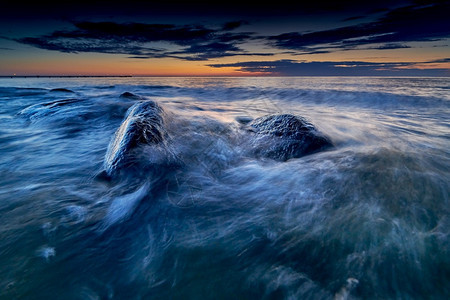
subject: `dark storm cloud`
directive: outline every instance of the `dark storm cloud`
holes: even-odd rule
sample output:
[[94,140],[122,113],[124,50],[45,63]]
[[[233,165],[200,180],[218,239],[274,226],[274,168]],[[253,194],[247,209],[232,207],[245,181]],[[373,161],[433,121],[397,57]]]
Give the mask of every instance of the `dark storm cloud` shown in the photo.
[[[43,49],[69,53],[90,52],[117,54],[127,54],[134,58],[156,58],[169,57],[187,60],[205,60],[229,56],[244,55],[271,55],[266,53],[249,53],[241,49],[238,44],[251,39],[252,33],[235,33],[229,32],[241,25],[243,21],[225,23],[221,29],[214,29],[199,25],[150,24],[140,23],[89,22],[82,22],[74,23],[75,30],[55,31],[50,34],[37,37],[28,37],[17,39],[15,41]],[[177,51],[147,46],[153,42],[166,42],[179,47],[185,47]]]
[[[286,76],[374,76],[393,75],[404,76],[413,75],[417,76],[419,74],[425,76],[449,76],[449,69],[420,69],[414,68],[416,63],[403,62],[393,63],[377,63],[357,61],[332,62],[328,61],[320,62],[310,62],[291,60],[277,60],[275,61],[254,61],[225,64],[213,64],[207,65],[214,68],[235,67],[238,71],[271,75]],[[433,63],[437,61],[428,61],[420,64]]]
[[306,33],[294,32],[271,36],[267,38],[268,42],[273,46],[278,48],[310,52],[313,46],[315,51],[322,49],[325,50],[332,48],[336,50],[342,50],[357,49],[358,47],[380,43],[389,45],[393,45],[410,42],[436,41],[450,36],[450,19],[447,14],[450,10],[450,6],[448,1],[443,1],[438,3],[422,5],[421,3],[407,6],[391,10],[376,21],[350,26],[341,27],[328,30],[310,32]]

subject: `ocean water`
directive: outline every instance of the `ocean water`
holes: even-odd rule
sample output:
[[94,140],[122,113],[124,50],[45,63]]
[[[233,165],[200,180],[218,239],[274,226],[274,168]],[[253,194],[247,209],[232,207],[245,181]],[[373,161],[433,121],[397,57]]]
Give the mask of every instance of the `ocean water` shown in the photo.
[[[0,86],[0,299],[450,299],[450,154],[450,78],[342,78],[274,77],[261,78],[1,78]],[[164,168],[164,153],[156,157],[143,150],[134,160],[148,164],[158,161],[156,170],[132,173],[124,180],[108,182],[100,178],[107,150],[129,107],[142,100],[154,100],[165,110],[171,149],[183,160],[183,165],[174,169]],[[334,148],[283,162],[248,154],[246,132],[238,121],[283,112],[304,117],[333,142]],[[136,97],[120,97],[125,92],[133,93]]]

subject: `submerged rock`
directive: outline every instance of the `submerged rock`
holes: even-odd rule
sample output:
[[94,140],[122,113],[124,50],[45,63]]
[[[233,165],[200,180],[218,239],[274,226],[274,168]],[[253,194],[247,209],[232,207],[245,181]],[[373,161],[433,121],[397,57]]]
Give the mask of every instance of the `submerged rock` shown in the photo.
[[67,99],[52,101],[53,102],[42,103],[41,105],[46,107],[48,108],[52,108],[56,107],[63,106],[74,103],[82,101],[81,99],[76,99],[70,98],[72,99]]
[[[163,109],[154,101],[143,101],[135,104],[129,108],[122,123],[116,132],[108,147],[104,162],[105,172],[107,176],[115,176],[123,170],[132,168],[144,170],[146,165],[156,164],[169,159],[170,155],[166,144],[166,140],[168,135],[165,126]],[[146,146],[151,146],[150,149],[142,149]]]
[[135,100],[143,100],[144,98],[135,94],[134,94],[130,92],[125,92],[120,95],[120,98],[123,98]]
[[73,91],[65,88],[53,88],[55,89],[51,89],[50,92],[63,92],[70,93],[74,93]]
[[251,132],[253,136],[251,141],[252,149],[257,156],[262,157],[268,157],[276,160],[285,161],[291,158],[296,158],[323,150],[332,146],[331,141],[321,133],[311,124],[303,118],[288,114],[283,114],[279,115],[269,115],[258,118],[250,122],[247,126],[247,130]]
[[244,125],[250,123],[253,119],[252,117],[246,116],[238,116],[235,118],[238,123],[239,121],[239,123]]
[[36,104],[30,106],[26,108],[19,112],[20,115],[23,115],[28,117],[31,119],[33,119],[46,116],[53,114],[58,111],[58,108],[70,105],[71,104],[83,101],[82,99],[76,99],[72,98],[70,99],[65,99],[48,102]]

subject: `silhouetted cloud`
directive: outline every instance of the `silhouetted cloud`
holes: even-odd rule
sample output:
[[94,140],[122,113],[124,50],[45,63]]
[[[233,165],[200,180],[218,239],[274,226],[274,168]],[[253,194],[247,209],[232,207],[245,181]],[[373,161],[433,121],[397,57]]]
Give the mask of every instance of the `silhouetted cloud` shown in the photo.
[[[237,71],[269,75],[288,76],[382,76],[386,75],[391,76],[395,75],[402,76],[416,76],[420,75],[425,76],[446,76],[450,75],[449,69],[423,69],[413,68],[417,63],[404,62],[392,63],[379,63],[356,61],[332,62],[328,61],[320,62],[309,62],[292,60],[288,60],[265,61],[254,61],[223,64],[209,64],[208,66],[216,68],[232,67],[237,69]],[[433,63],[437,61],[427,61],[419,64]]]
[[[412,42],[435,41],[450,37],[450,21],[447,15],[450,10],[449,1],[436,1],[381,0],[374,4],[355,0],[327,2],[318,0],[311,3],[290,3],[283,6],[277,4],[272,8],[269,4],[253,5],[244,5],[238,10],[244,15],[257,15],[304,16],[311,12],[336,12],[342,21],[354,21],[361,20],[359,24],[344,26],[342,22],[337,22],[334,29],[304,32],[298,31],[270,35],[266,32],[243,32],[241,27],[250,23],[239,16],[235,20],[216,25],[202,25],[156,24],[132,22],[96,22],[92,21],[74,22],[71,30],[57,30],[48,34],[9,39],[24,44],[43,49],[68,53],[78,53],[89,52],[127,55],[127,57],[144,59],[153,58],[171,58],[194,61],[204,61],[233,56],[268,56],[282,53],[294,56],[324,54],[352,50],[387,50],[409,48],[416,46]],[[220,15],[222,4],[213,9],[201,6],[191,7],[189,3],[176,8],[180,13],[185,9],[191,13],[206,10]],[[274,61],[279,67],[296,65],[297,61],[291,61],[291,65]],[[276,27],[267,29],[264,24],[261,31],[279,32]],[[265,47],[264,51],[248,50],[261,48],[262,43]],[[257,31],[259,26],[253,24],[253,29]],[[370,68],[360,64],[359,68]],[[232,9],[225,5],[223,10]],[[318,63],[323,68],[327,65]],[[330,70],[337,68],[331,65]],[[387,4],[391,9],[384,8]],[[390,2],[396,5],[389,6]]]
[[56,38],[75,38],[98,39],[111,39],[119,42],[124,41],[144,42],[165,41],[172,42],[181,45],[188,45],[193,42],[204,41],[210,38],[215,31],[211,29],[200,26],[189,25],[179,26],[171,24],[156,24],[134,23],[95,22],[82,22],[73,24],[79,29],[74,31],[56,31],[50,36]]
[[346,22],[347,21],[351,21],[365,18],[365,16],[352,16],[354,17],[349,17],[342,20],[342,21]]
[[450,58],[442,58],[444,59],[439,59],[430,61],[427,63],[446,63],[450,62]]
[[255,39],[253,36],[254,34],[250,32],[232,33],[227,33],[222,33],[218,35],[214,36],[215,40],[222,42],[246,42],[250,40]]
[[368,48],[369,49],[387,50],[397,49],[401,49],[412,48],[409,46],[404,44],[394,43],[387,43],[389,44],[384,44],[376,47]]
[[268,37],[267,39],[270,45],[278,48],[309,52],[314,48],[314,51],[333,49],[336,51],[341,50],[357,49],[362,46],[381,43],[389,45],[402,44],[408,42],[436,41],[450,36],[450,19],[447,14],[450,10],[450,6],[448,1],[439,1],[429,4],[418,1],[418,4],[398,8],[388,12],[376,21],[326,30],[305,33],[295,32],[285,33]]
[[238,21],[234,21],[228,22],[223,25],[222,30],[226,31],[233,30],[245,24],[249,24],[247,23],[249,22],[242,20]]
[[[70,53],[89,52],[116,54],[127,54],[134,58],[156,58],[169,57],[187,60],[207,60],[211,58],[218,58],[227,56],[246,55],[271,55],[266,53],[249,53],[241,49],[238,44],[251,38],[251,33],[234,33],[228,32],[240,26],[244,21],[226,23],[222,29],[214,29],[198,25],[185,25],[181,26],[170,24],[123,23],[105,22],[82,22],[74,23],[76,30],[55,31],[50,34],[37,37],[28,37],[17,39],[15,41],[43,49]],[[180,50],[174,51],[168,48],[149,47],[148,43],[166,42],[175,46],[185,47]]]
[[171,56],[171,57],[188,60],[198,61],[202,61],[214,58],[217,58],[229,56],[243,55],[244,56],[255,56],[253,55],[263,56],[274,55],[270,53],[249,53],[244,51],[238,47],[232,44],[228,43],[216,42],[204,44],[195,44],[181,51],[170,52],[166,54]]
[[62,38],[56,38],[58,39],[44,37],[32,38],[34,37],[20,38],[20,42],[42,49],[58,51],[68,53],[90,52],[112,54],[124,54],[157,57],[157,55],[162,54],[163,50],[155,48],[147,47],[143,46],[139,43],[131,41],[120,43],[114,39],[84,39]]

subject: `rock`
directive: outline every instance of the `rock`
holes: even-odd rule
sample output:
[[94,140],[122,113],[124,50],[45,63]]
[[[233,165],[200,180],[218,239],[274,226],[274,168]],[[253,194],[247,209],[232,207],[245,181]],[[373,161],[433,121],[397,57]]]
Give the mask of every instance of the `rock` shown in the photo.
[[82,99],[63,99],[49,102],[41,103],[32,105],[26,108],[19,112],[20,115],[26,116],[31,119],[34,119],[44,117],[53,114],[57,112],[59,108],[75,103],[82,101]]
[[[108,147],[104,162],[105,172],[107,176],[115,176],[123,170],[132,168],[145,169],[142,164],[151,163],[155,163],[157,159],[162,160],[167,159],[166,154],[168,155],[166,144],[167,133],[165,128],[164,119],[164,111],[155,101],[141,101],[129,108],[122,123],[116,132]],[[151,146],[151,151],[145,151],[150,154],[154,157],[146,157],[145,160],[142,156],[143,151],[138,152],[145,146]]]
[[55,89],[51,89],[50,92],[63,92],[70,93],[74,93],[73,91],[65,88],[53,88]]
[[125,92],[120,95],[120,98],[123,98],[135,100],[143,100],[144,98],[135,94],[129,92]]
[[76,99],[70,98],[72,99],[65,99],[53,101],[51,102],[43,103],[40,105],[47,107],[47,108],[51,108],[63,106],[74,103],[82,101],[81,99]]
[[330,140],[316,129],[313,125],[308,122],[303,118],[288,114],[283,114],[279,115],[270,115],[261,117],[249,122],[246,128],[252,135],[251,144],[254,154],[259,157],[268,157],[276,160],[285,161],[291,158],[296,158],[323,150],[333,146]]
[[239,121],[239,123],[244,125],[249,123],[254,119],[248,116],[238,116],[235,118],[238,123]]

